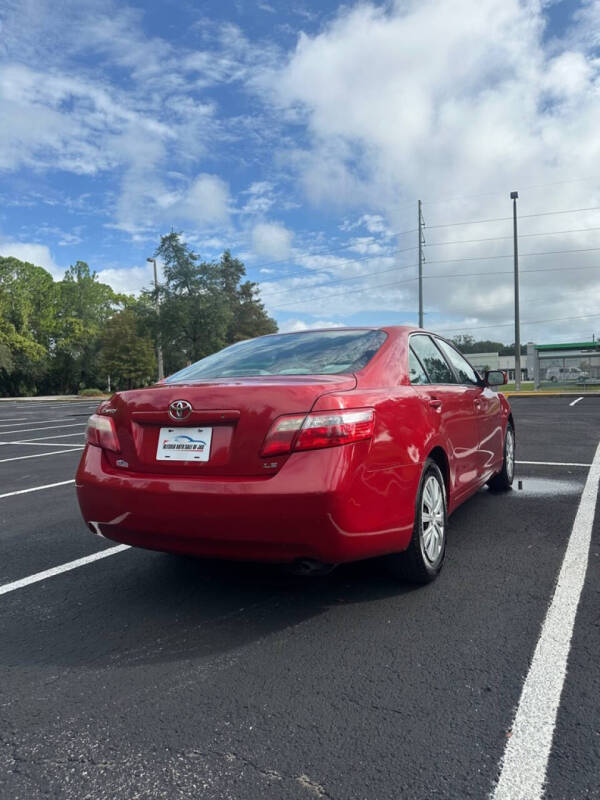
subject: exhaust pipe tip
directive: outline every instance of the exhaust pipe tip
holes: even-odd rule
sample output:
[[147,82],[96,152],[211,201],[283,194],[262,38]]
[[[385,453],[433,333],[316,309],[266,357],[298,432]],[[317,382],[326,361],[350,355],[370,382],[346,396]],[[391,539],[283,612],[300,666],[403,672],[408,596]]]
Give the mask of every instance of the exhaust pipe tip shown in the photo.
[[337,565],[335,564],[326,563],[313,559],[306,558],[304,559],[298,559],[291,564],[290,570],[293,575],[304,576],[324,576],[329,574],[334,570]]

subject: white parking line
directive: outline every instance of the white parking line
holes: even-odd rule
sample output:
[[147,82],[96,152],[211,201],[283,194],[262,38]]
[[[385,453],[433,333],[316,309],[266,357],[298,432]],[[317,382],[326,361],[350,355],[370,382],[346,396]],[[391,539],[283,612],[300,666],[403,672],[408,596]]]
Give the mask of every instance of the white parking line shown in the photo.
[[534,461],[516,460],[514,463],[524,465],[532,465],[555,466],[567,466],[586,467],[590,467],[593,465],[589,463],[569,462],[556,462]]
[[68,407],[81,408],[95,408],[99,405],[100,401],[99,399],[97,402],[91,403],[70,403],[54,405],[47,406],[47,408],[62,408],[64,409]]
[[10,434],[26,432],[26,433],[33,432],[50,429],[58,429],[74,427],[80,427],[85,428],[87,423],[85,422],[79,422],[77,423],[71,423],[63,425],[52,425],[44,427],[40,427],[24,429],[20,429],[5,431],[0,431],[0,435],[10,435]]
[[75,479],[70,479],[64,481],[18,490],[2,494],[0,494],[0,499],[17,495],[25,494],[38,491],[61,486],[71,484],[75,482]]
[[2,586],[0,586],[0,595],[5,594],[46,579],[113,555],[131,548],[122,544],[93,554],[35,574]]
[[[28,455],[8,458],[0,459],[0,463],[4,463],[34,458],[38,458],[66,453],[76,452],[83,447],[81,446],[73,446],[69,445],[69,449],[67,449],[42,453],[36,453]],[[1,498],[4,495],[0,495]]]
[[571,407],[574,406],[579,402],[584,399],[582,396],[576,399],[569,404]]
[[[43,425],[54,422],[67,422],[73,419],[72,415],[64,417],[40,420],[36,415],[36,419],[27,418],[18,420],[14,420],[10,423],[0,418],[0,428],[9,427],[14,427],[14,423],[18,421],[26,422],[32,425]],[[87,419],[82,422],[84,425]]]
[[586,575],[591,538],[600,479],[600,447],[599,443],[584,487],[553,597],[549,607],[523,688],[509,738],[506,743],[499,780],[492,795],[493,800],[541,800],[559,704],[566,675],[567,663],[577,610]]
[[[41,437],[32,437],[25,440],[20,439],[20,441],[31,442],[36,442],[49,439],[60,438],[68,438],[78,436],[82,436],[81,430],[75,433],[67,434],[54,434]],[[0,431],[0,436],[3,435]]]
[[[50,402],[18,401],[13,404],[14,406],[24,410],[26,409],[33,408],[82,407],[94,405],[98,405],[101,399],[95,400],[96,399],[89,401],[85,400],[70,401],[66,401],[54,403]],[[0,404],[0,408],[2,408],[2,404]]]
[[86,408],[90,407],[90,404],[77,403],[73,404],[65,404],[58,406],[51,406],[47,404],[32,404],[29,403],[25,404],[21,404],[8,408],[4,409],[2,405],[0,405],[0,412],[4,410],[13,412],[17,411],[20,413],[27,413],[29,412],[40,413],[50,409],[59,409],[66,410],[70,408]]
[[46,442],[30,441],[8,441],[6,442],[0,442],[0,446],[5,445],[23,445],[27,446],[50,447],[56,446],[61,447],[79,449],[81,449],[86,445],[82,444],[61,442],[59,441]]

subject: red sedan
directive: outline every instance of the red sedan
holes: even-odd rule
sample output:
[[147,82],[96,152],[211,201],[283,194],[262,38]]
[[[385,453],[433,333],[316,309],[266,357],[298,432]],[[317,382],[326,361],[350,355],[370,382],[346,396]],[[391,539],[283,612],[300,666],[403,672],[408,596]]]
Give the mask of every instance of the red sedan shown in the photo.
[[514,473],[514,425],[509,404],[493,387],[506,382],[503,372],[488,372],[483,379],[453,345],[435,334],[407,327],[335,329],[271,335],[237,343],[184,369],[151,388],[115,393],[89,420],[86,446],[75,478],[82,515],[93,532],[135,546],[207,557],[287,562],[301,571],[319,571],[341,562],[385,555],[403,577],[418,582],[429,582],[439,573],[445,556],[448,514],[486,483],[495,490],[509,489]]

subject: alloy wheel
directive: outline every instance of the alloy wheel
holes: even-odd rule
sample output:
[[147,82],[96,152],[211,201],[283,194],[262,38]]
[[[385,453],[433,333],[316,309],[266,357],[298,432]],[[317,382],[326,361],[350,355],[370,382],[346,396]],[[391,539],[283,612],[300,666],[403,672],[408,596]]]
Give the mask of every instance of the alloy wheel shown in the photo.
[[445,522],[445,516],[443,490],[437,478],[433,475],[429,475],[423,487],[421,511],[421,531],[424,553],[431,564],[435,564],[439,558],[444,546]]
[[514,436],[511,429],[508,427],[506,434],[505,451],[506,473],[509,480],[512,480],[514,472]]

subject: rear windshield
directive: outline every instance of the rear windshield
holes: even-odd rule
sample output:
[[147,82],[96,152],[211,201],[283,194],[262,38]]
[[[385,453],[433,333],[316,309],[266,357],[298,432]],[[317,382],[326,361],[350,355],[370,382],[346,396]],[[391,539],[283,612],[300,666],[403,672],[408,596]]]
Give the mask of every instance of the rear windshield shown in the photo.
[[170,376],[167,383],[215,378],[272,375],[332,374],[354,372],[362,369],[375,354],[385,339],[387,334],[378,330],[336,330],[273,335],[240,342],[195,363]]

